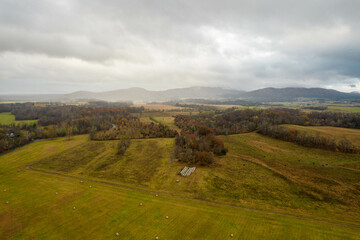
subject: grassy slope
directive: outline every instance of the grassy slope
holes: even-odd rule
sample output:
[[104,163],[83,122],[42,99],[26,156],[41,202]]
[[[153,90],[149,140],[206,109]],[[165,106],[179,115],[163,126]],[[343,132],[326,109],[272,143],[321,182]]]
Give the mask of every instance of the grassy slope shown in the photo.
[[[70,141],[63,139],[37,142],[6,155],[0,157],[0,184],[1,190],[7,188],[6,192],[0,191],[0,239],[155,239],[155,235],[162,239],[230,239],[229,234],[234,233],[234,239],[359,239],[360,230],[331,225],[283,216],[279,216],[251,211],[218,206],[163,196],[156,197],[150,194],[86,182],[82,184],[77,180],[33,172],[24,169],[26,164],[73,147],[86,142],[86,137],[79,136]],[[114,236],[117,231],[121,236]],[[170,219],[164,219],[167,214]],[[140,208],[139,202],[144,203]],[[8,205],[3,203],[9,201]],[[90,183],[93,187],[89,188]]]
[[145,123],[148,124],[152,123],[152,122],[156,123],[149,118],[151,117],[142,117],[141,116],[140,121]]
[[342,139],[346,139],[354,143],[355,144],[360,145],[360,129],[339,128],[338,127],[318,126],[307,126],[307,127],[295,125],[284,125],[284,126],[298,130],[307,132],[311,134],[318,134],[330,137],[332,137],[338,140]]
[[175,125],[174,121],[174,117],[154,117],[154,120],[157,121],[157,122],[167,126],[172,129],[176,130],[176,131],[180,132],[180,129]]
[[355,113],[360,113],[360,107],[344,106],[328,106],[328,110],[333,111],[335,111],[350,112]]
[[15,120],[15,116],[13,115],[9,112],[3,112],[5,113],[0,113],[0,124],[6,125],[13,124],[32,124],[37,122],[37,120],[23,120],[17,121]]
[[[229,150],[228,155],[217,159],[216,164],[210,167],[200,167],[190,177],[184,178],[176,175],[185,164],[171,163],[171,157],[174,139],[160,139],[132,140],[131,145],[123,156],[115,155],[115,141],[101,142],[90,142],[75,149],[69,150],[50,158],[45,159],[35,166],[52,170],[57,170],[73,175],[94,178],[102,178],[112,182],[119,182],[134,186],[185,196],[264,209],[273,210],[323,218],[341,219],[349,221],[359,221],[360,203],[358,197],[360,193],[360,164],[358,155],[338,153],[321,150],[305,148],[294,144],[268,138],[254,133],[222,137]],[[181,179],[179,183],[175,183],[177,179]]]

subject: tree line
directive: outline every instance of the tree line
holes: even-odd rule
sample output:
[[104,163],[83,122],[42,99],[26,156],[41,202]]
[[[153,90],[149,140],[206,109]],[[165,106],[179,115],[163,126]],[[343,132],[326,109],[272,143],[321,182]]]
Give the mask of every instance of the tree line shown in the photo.
[[56,104],[50,104],[18,103],[16,104],[0,104],[0,112],[10,112],[15,115],[16,120],[38,120],[37,123],[26,125],[27,124],[17,125],[0,125],[0,152],[12,149],[28,143],[35,139],[51,138],[68,136],[91,133],[92,139],[101,140],[118,139],[122,136],[133,138],[160,137],[175,137],[177,132],[161,124],[157,124],[153,123],[147,124],[140,122],[139,118],[132,115],[134,113],[143,111],[143,108],[125,107],[96,107]]
[[292,124],[306,126],[330,126],[339,127],[360,129],[360,114],[354,113],[328,112],[321,112],[315,111],[308,113],[298,109],[278,108],[271,108],[269,109],[262,109],[258,110],[254,109],[238,110],[234,110],[232,109],[221,112],[223,113],[209,112],[192,116],[178,115],[175,118],[175,124],[181,129],[186,131],[189,130],[194,131],[201,126],[205,126],[211,129],[217,135],[222,135],[235,134],[249,132],[258,130],[261,126],[268,125]]
[[[183,133],[190,134],[195,134],[201,129],[205,127],[214,135],[221,135],[236,134],[257,131],[262,134],[282,140],[294,142],[304,146],[313,147],[350,153],[359,153],[359,148],[347,140],[336,141],[333,139],[318,135],[311,135],[304,132],[289,130],[278,125],[287,124],[292,124],[306,126],[330,126],[339,127],[360,129],[360,114],[354,113],[327,112],[320,112],[316,111],[308,113],[298,109],[278,108],[271,108],[269,109],[256,109],[236,110],[232,109],[226,110],[221,113],[211,112],[211,111],[196,115],[191,116],[179,115],[175,116],[175,125],[181,129]],[[192,146],[184,144],[177,144],[191,150]],[[184,136],[187,140],[190,136]],[[181,152],[185,154],[185,149]],[[188,150],[188,154],[192,152]]]
[[322,136],[318,134],[316,135],[312,134],[308,134],[307,132],[289,128],[281,126],[273,126],[267,125],[269,126],[262,126],[258,132],[263,135],[278,139],[295,143],[306,147],[310,147],[323,149],[327,150],[338,151],[346,153],[360,153],[360,148],[352,143],[352,142],[346,139],[336,140],[335,138]]

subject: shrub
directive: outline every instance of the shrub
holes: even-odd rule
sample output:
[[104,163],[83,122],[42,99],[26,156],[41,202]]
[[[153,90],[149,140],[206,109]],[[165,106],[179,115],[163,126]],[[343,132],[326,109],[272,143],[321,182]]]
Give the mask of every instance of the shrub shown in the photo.
[[117,147],[117,154],[120,155],[124,155],[126,151],[126,150],[130,145],[130,139],[125,136],[123,136],[119,141]]
[[212,153],[211,152],[207,152],[204,151],[200,152],[196,152],[195,155],[195,159],[196,163],[201,164],[199,165],[205,166],[209,165],[214,162],[214,158]]

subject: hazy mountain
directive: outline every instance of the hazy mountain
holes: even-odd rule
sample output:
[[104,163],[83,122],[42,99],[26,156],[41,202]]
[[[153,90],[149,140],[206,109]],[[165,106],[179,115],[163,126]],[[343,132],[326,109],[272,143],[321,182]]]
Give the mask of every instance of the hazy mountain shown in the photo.
[[63,96],[62,94],[8,94],[4,95],[0,95],[0,101],[11,101],[18,102],[33,101],[37,102],[46,101],[52,101],[57,100]]
[[79,91],[68,94],[26,95],[4,95],[0,96],[0,101],[54,101],[65,102],[84,101],[99,100],[113,102],[140,101],[144,102],[157,101],[166,101],[192,99],[229,100],[241,99],[249,101],[262,102],[273,102],[311,100],[311,99],[318,100],[330,100],[335,101],[340,100],[355,99],[360,100],[360,93],[353,92],[349,93],[340,92],[335,90],[319,88],[266,88],[248,92],[235,90],[211,87],[191,87],[189,88],[179,88],[160,91],[152,91],[141,88],[135,88],[121,89],[103,92],[97,92]]
[[151,91],[141,88],[135,88],[121,89],[112,91],[102,92],[88,92],[82,91],[64,95],[65,98],[72,99],[87,99],[91,98],[103,100],[108,101],[155,101],[176,100],[190,98],[227,98],[235,96],[237,97],[241,95],[245,91],[231,90],[219,88],[207,87],[191,87],[189,88],[181,88],[171,89],[163,91]]
[[345,93],[330,89],[316,88],[265,88],[257,90],[248,92],[241,95],[241,98],[249,100],[265,102],[272,102],[293,101],[314,99],[319,100],[334,100],[332,101],[351,99],[360,99],[360,93]]

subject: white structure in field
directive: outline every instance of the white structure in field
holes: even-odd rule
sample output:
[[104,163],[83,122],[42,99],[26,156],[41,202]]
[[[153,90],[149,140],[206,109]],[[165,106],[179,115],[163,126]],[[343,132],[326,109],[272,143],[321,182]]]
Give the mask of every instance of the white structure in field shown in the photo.
[[195,171],[196,167],[189,167],[185,166],[184,169],[183,168],[180,172],[180,176],[181,175],[185,177],[188,176]]

